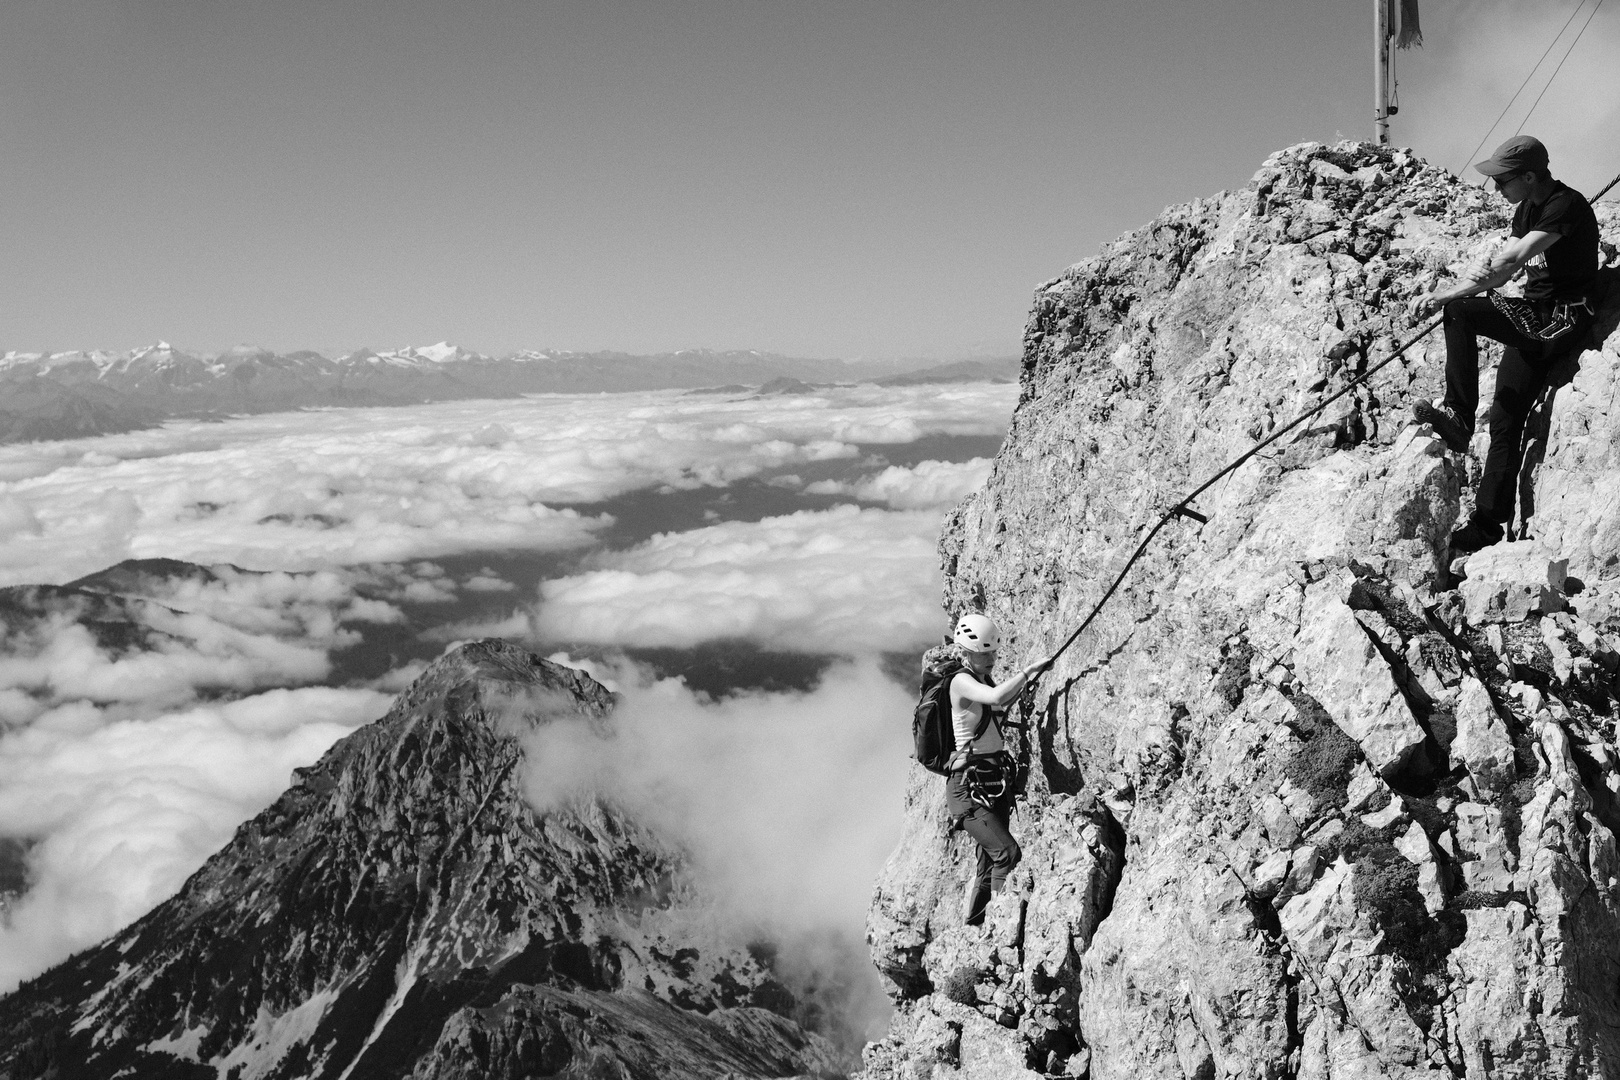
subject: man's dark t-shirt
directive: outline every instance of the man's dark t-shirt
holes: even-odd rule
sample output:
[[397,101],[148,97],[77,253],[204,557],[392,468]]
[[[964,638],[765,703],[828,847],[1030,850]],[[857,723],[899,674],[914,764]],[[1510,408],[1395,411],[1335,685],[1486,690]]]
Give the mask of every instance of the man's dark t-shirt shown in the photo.
[[1527,199],[1516,207],[1511,234],[1518,239],[1536,230],[1556,234],[1561,238],[1530,261],[1526,268],[1527,280],[1523,295],[1530,300],[1577,301],[1585,298],[1598,272],[1599,231],[1593,210],[1583,195],[1555,180],[1552,191],[1544,201],[1533,204]]

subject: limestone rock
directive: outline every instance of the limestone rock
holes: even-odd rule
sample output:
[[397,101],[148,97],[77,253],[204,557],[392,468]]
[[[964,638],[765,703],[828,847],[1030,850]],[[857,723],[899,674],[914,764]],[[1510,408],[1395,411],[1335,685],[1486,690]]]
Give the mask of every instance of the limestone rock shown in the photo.
[[[1619,359],[1612,341],[1585,357],[1536,428],[1514,533],[1535,538],[1469,558],[1462,593],[1442,563],[1479,451],[1454,457],[1408,419],[1413,401],[1440,397],[1443,344],[1434,336],[1197,496],[1208,524],[1168,521],[1085,632],[1040,682],[1029,728],[1013,745],[1028,774],[1013,829],[1029,855],[1021,966],[995,956],[971,1007],[944,999],[932,943],[950,937],[968,848],[941,839],[938,792],[919,781],[908,795],[906,832],[877,887],[869,925],[875,959],[895,977],[896,1023],[868,1064],[869,1080],[900,1076],[910,1016],[959,1008],[1007,1058],[1058,1076],[1404,1079],[1437,1074],[1522,1077],[1620,1074],[1620,861],[1614,846],[1620,612]],[[1307,143],[1273,155],[1245,188],[1174,208],[1038,289],[1025,334],[1021,399],[990,480],[952,512],[940,541],[947,612],[984,609],[1001,623],[1006,670],[1049,652],[1081,623],[1164,508],[1394,349],[1410,330],[1404,307],[1507,233],[1507,204],[1399,150]],[[1083,816],[1102,840],[1064,840]],[[1613,236],[1620,208],[1598,205],[1604,235]]]
[[1399,796],[1392,796],[1387,805],[1381,809],[1361,816],[1361,822],[1369,828],[1381,830],[1393,826],[1406,824],[1409,819],[1409,815],[1406,804]]
[[1535,540],[1494,545],[1470,555],[1465,562],[1466,577],[1459,589],[1464,601],[1467,618],[1475,624],[1491,621],[1508,622],[1523,621],[1531,612],[1546,613],[1564,610],[1565,604],[1563,591],[1567,574],[1568,559],[1549,559],[1545,548]]
[[1402,767],[1423,744],[1427,735],[1412,714],[1387,662],[1345,601],[1356,575],[1345,569],[1307,589],[1295,656],[1295,670],[1302,684],[1359,745],[1374,769],[1386,775]]
[[1514,890],[1513,872],[1518,860],[1511,854],[1503,827],[1501,811],[1493,807],[1472,803],[1461,803],[1455,809],[1455,828],[1457,856],[1467,890],[1480,893],[1504,894]]
[[1452,753],[1466,768],[1481,790],[1494,793],[1503,791],[1515,781],[1514,753],[1510,738],[1484,685],[1472,676],[1464,676],[1456,701],[1455,714],[1457,733],[1452,745]]
[[1446,899],[1444,886],[1435,853],[1427,835],[1419,823],[1413,822],[1395,845],[1398,851],[1418,868],[1418,889],[1430,914],[1435,914],[1444,908]]

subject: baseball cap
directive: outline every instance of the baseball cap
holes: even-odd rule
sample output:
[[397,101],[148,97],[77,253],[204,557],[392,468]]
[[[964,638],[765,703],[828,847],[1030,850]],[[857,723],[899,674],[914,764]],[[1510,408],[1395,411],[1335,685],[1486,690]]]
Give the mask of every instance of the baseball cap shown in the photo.
[[1548,153],[1544,145],[1534,137],[1522,135],[1513,137],[1500,145],[1488,159],[1477,163],[1472,167],[1487,176],[1493,177],[1533,170],[1545,170],[1548,166]]

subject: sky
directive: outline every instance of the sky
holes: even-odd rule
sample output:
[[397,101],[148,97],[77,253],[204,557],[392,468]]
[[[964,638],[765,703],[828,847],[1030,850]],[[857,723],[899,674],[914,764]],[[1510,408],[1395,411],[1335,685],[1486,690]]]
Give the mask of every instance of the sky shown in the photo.
[[[937,357],[1016,353],[1033,288],[1168,205],[1243,185],[1271,151],[1296,142],[1368,136],[1371,125],[1371,4],[1267,0],[1020,0],[1016,4],[935,0],[563,0],[466,4],[417,0],[9,0],[0,7],[0,144],[7,148],[5,196],[0,202],[0,349],[129,348],[163,339],[204,352],[237,344],[337,350],[450,340],[477,350],[753,348],[809,357]],[[1402,53],[1394,141],[1457,170],[1575,5],[1423,0],[1424,48]],[[1590,192],[1612,176],[1620,8],[1598,12],[1531,124],[1552,143],[1554,173]],[[1543,80],[1537,80],[1490,145],[1510,135]]]
[[[0,993],[133,921],[163,899],[340,737],[377,718],[434,657],[464,640],[499,635],[598,674],[621,693],[616,738],[605,744],[582,730],[543,731],[526,753],[527,784],[544,807],[562,777],[587,783],[676,835],[704,880],[737,908],[738,921],[775,924],[796,941],[839,941],[834,960],[862,989],[849,1003],[859,1027],[883,1011],[862,934],[872,880],[898,837],[912,688],[897,681],[888,656],[920,653],[946,630],[936,540],[943,515],[987,477],[1019,389],[1007,383],[912,387],[844,386],[782,396],[667,391],[330,410],[171,423],[142,432],[0,447],[0,585],[62,584],[130,558],[173,558],[214,567],[213,576],[173,576],[106,610],[81,597],[33,608],[7,593],[0,628],[0,891],[23,844],[25,891],[9,905],[0,892]],[[721,656],[707,690],[638,653]],[[759,663],[784,663],[808,678],[756,679]]]

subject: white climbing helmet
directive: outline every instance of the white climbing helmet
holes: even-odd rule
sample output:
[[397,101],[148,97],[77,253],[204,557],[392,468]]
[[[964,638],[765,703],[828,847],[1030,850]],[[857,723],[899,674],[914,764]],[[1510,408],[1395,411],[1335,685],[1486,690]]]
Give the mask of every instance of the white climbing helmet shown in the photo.
[[986,615],[979,613],[971,613],[960,617],[953,634],[953,639],[956,645],[971,652],[986,652],[999,648],[999,631],[995,622]]

